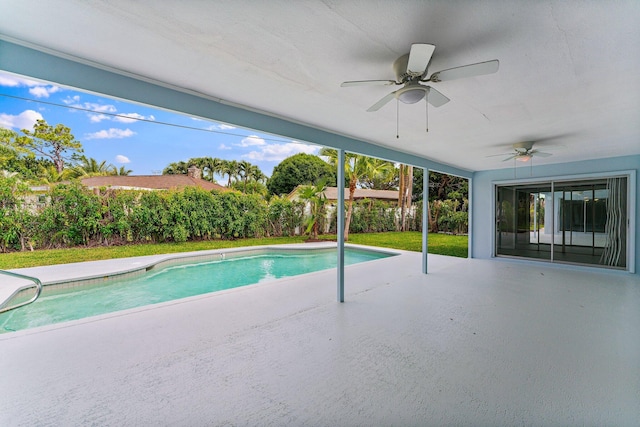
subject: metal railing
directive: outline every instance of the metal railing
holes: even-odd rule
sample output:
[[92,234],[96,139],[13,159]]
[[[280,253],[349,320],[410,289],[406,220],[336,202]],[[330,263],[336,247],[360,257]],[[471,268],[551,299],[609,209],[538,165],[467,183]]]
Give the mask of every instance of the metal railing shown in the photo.
[[[28,280],[34,283],[34,286],[29,286],[20,288],[8,298],[0,304],[0,313],[15,309],[29,304],[35,301],[40,295],[42,291],[43,286],[40,280],[34,277],[24,275],[7,271],[0,270],[0,274],[2,274],[17,278],[22,279]],[[24,290],[28,289],[35,286],[36,290],[35,295],[28,300],[15,305],[7,306],[3,306],[7,303],[12,299],[20,292]]]

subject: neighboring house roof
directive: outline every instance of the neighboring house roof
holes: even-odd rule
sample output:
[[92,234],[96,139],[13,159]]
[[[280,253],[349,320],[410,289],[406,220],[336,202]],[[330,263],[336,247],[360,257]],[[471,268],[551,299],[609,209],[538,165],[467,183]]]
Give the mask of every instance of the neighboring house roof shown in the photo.
[[135,175],[133,176],[99,176],[89,177],[81,179],[81,183],[85,186],[90,188],[109,187],[116,189],[146,189],[150,190],[173,189],[181,189],[187,187],[198,187],[209,191],[214,190],[225,191],[229,189],[218,184],[186,175]]
[[[365,199],[372,199],[392,201],[397,201],[399,196],[398,190],[377,190],[356,188],[354,195],[354,200]],[[338,191],[337,187],[326,187],[324,193],[327,200],[337,200]],[[298,186],[289,194],[288,198],[292,200],[294,199],[298,199],[297,193],[300,186]],[[348,188],[345,188],[344,197],[345,201],[349,199],[349,192]]]

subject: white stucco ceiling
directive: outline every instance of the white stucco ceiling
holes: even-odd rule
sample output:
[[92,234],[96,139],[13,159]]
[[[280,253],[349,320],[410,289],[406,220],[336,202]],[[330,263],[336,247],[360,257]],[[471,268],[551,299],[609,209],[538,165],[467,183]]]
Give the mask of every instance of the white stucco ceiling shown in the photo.
[[[535,148],[553,153],[552,157],[535,159],[535,165],[640,154],[640,1],[480,1],[296,0],[174,1],[0,0],[0,31],[2,35],[178,86],[299,122],[471,170],[483,170],[514,166],[498,157],[486,156],[510,151],[511,144],[525,140],[542,140]],[[497,74],[433,84],[452,101],[439,108],[429,108],[429,133],[425,132],[425,104],[400,105],[400,139],[396,139],[396,102],[392,102],[373,114],[365,110],[397,86],[340,88],[344,80],[393,79],[392,62],[417,42],[437,45],[429,70],[433,71],[499,58],[500,68]]]

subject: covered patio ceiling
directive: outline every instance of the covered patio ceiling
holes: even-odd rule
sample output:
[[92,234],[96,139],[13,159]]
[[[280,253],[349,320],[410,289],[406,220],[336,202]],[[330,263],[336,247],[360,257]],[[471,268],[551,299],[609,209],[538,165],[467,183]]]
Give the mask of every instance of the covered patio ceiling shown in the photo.
[[[390,1],[386,0],[332,1],[289,0],[216,2],[185,1],[175,2],[112,0],[108,1],[62,0],[42,2],[34,0],[0,0],[0,36],[5,40],[63,54],[174,87],[187,89],[227,103],[471,171],[512,167],[514,163],[501,161],[507,156],[486,157],[511,151],[511,145],[523,141],[540,141],[534,147],[554,155],[535,159],[536,165],[640,154],[640,48],[640,3],[634,0],[610,2],[524,1]],[[425,103],[399,105],[399,139],[396,138],[396,103],[392,101],[375,113],[365,110],[398,86],[339,87],[344,80],[395,79],[392,64],[396,58],[408,52],[412,43],[430,43],[436,46],[428,72],[494,59],[501,61],[498,73],[432,84],[452,101],[438,108],[429,107],[429,133],[425,132]]]

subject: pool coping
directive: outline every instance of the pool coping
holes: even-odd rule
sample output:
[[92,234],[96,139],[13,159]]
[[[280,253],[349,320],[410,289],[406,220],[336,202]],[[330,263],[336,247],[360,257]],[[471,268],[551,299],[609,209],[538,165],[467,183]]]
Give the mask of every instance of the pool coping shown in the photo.
[[[93,261],[14,269],[7,271],[37,278],[43,283],[43,289],[62,289],[103,283],[110,280],[139,276],[153,269],[165,267],[189,260],[213,260],[217,257],[224,257],[229,255],[276,250],[290,251],[331,249],[337,247],[337,242],[319,242],[315,243],[306,243],[252,246],[173,253]],[[33,283],[23,279],[10,277],[0,285],[0,308],[23,294],[32,294]],[[404,251],[392,249],[345,243],[345,247],[362,249],[394,255],[398,255]]]

